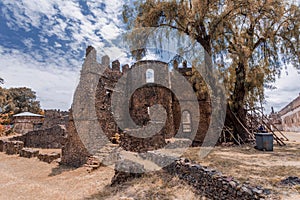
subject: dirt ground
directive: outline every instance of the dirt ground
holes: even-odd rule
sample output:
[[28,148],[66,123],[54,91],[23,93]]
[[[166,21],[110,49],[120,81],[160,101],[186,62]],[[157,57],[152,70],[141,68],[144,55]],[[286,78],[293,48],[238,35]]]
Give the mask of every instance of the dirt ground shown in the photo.
[[112,176],[114,175],[113,170],[104,167],[92,173],[87,173],[86,168],[80,168],[76,169],[60,166],[56,163],[52,163],[50,164],[42,162],[35,158],[28,159],[17,156],[9,156],[3,153],[0,153],[0,199],[82,199],[102,190],[106,184],[109,184]]
[[64,200],[80,199],[121,200],[132,200],[136,199],[155,200],[183,199],[196,200],[205,199],[194,193],[192,188],[177,178],[164,173],[159,173],[147,174],[142,178],[130,181],[121,185],[112,188],[110,185],[114,172],[111,168],[106,167],[102,167],[90,173],[87,172],[87,168],[83,167],[76,169],[57,165],[59,163],[52,163],[50,164],[42,162],[35,158],[28,159],[19,157],[18,155],[10,156],[0,152],[0,200],[13,200],[18,199],[35,200]]
[[280,146],[274,143],[274,151],[270,152],[256,150],[253,145],[234,146],[228,147],[221,146],[214,148],[208,156],[202,159],[198,156],[199,148],[192,148],[183,156],[185,156],[202,164],[202,165],[211,167],[220,171],[225,175],[233,177],[241,182],[245,182],[247,181],[251,184],[256,185],[260,185],[266,188],[271,189],[282,199],[289,199],[293,200],[300,199],[300,186],[288,186],[280,184],[280,181],[290,176],[296,176],[300,178],[300,133],[284,133],[290,141],[285,141],[286,146]]
[[[0,152],[0,199],[89,199],[129,200],[140,199],[157,199],[161,200],[174,199],[184,199],[195,200],[206,199],[195,194],[195,190],[182,181],[163,172],[147,174],[142,178],[130,181],[116,187],[111,187],[110,185],[114,172],[111,168],[102,167],[90,173],[83,167],[77,169],[61,166],[54,162],[50,164],[42,162],[35,158],[28,159],[19,157],[18,155],[10,156]],[[206,158],[200,159],[198,155],[199,148],[190,148],[184,156],[196,161],[203,165],[219,170],[225,175],[233,177],[241,182],[248,182],[252,185],[260,185],[275,192],[276,196],[282,199],[289,199],[293,200],[300,199],[300,187],[281,185],[280,181],[290,176],[296,176],[300,177],[300,133],[285,133],[289,140],[284,148],[274,144],[274,152],[269,152],[259,151],[253,148],[255,145],[233,146],[227,147],[223,146],[215,147]],[[53,150],[45,150],[47,152]]]

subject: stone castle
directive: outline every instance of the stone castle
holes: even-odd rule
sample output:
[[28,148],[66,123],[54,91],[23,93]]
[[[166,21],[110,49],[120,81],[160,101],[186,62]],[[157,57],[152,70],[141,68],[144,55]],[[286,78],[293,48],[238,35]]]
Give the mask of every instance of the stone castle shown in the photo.
[[[208,94],[204,94],[196,99],[197,105],[193,107],[191,97],[187,93],[185,87],[178,90],[181,94],[179,98],[172,92],[174,85],[182,83],[176,83],[174,69],[192,86],[191,78],[192,74],[192,68],[187,67],[186,61],[182,63],[182,68],[178,68],[178,64],[175,60],[172,71],[167,63],[156,61],[140,61],[132,65],[130,68],[128,64],[122,66],[118,60],[114,61],[110,64],[110,58],[107,56],[102,57],[101,64],[97,62],[96,50],[92,47],[87,47],[86,56],[81,73],[81,77],[89,73],[94,73],[84,69],[94,64],[97,68],[101,68],[103,72],[99,77],[95,95],[95,109],[99,125],[111,142],[116,134],[120,136],[119,145],[124,149],[128,151],[143,152],[160,148],[166,145],[169,139],[175,136],[178,137],[191,138],[193,145],[198,145],[202,143],[208,129],[210,121],[211,109],[210,99]],[[85,163],[90,154],[82,142],[77,132],[74,121],[71,113],[68,128],[68,139],[62,150],[62,163],[69,165],[78,166]],[[150,126],[150,132],[152,123],[160,123],[164,124],[163,128],[150,137],[145,138],[135,137],[131,134],[134,130],[126,119],[132,120],[139,127]],[[122,97],[118,104],[125,105],[126,103],[123,99],[129,98],[129,112],[126,110],[117,110],[119,116],[114,116],[112,105],[111,105],[113,93],[117,94]],[[155,113],[151,113],[151,105],[159,104],[166,110],[166,117],[165,121],[159,116],[155,116]],[[117,89],[117,85],[121,83],[124,87],[121,92]],[[150,116],[156,118],[155,122],[151,121]],[[200,116],[197,121],[194,116],[196,115]],[[117,124],[122,124],[122,130]],[[141,86],[136,90],[135,85]],[[134,74],[129,72],[134,70]],[[185,103],[180,105],[180,101]],[[192,135],[194,131],[195,135]]]

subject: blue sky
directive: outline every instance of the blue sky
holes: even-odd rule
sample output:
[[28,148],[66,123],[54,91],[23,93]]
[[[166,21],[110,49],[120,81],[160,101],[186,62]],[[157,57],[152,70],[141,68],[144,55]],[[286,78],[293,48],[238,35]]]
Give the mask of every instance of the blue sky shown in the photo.
[[[120,39],[124,26],[121,19],[122,7],[126,0],[91,0],[87,1],[57,0],[20,0],[16,1],[8,0],[0,0],[0,77],[4,78],[5,82],[4,87],[19,87],[24,86],[32,88],[37,94],[43,108],[58,108],[64,110],[70,109],[74,91],[78,83],[80,70],[84,59],[85,49],[88,45],[93,45],[98,51],[98,58],[106,54],[110,56],[112,60],[125,54],[125,50],[119,48],[115,46],[116,40]],[[268,104],[266,106],[269,111],[269,107],[274,106],[277,111],[298,95],[300,91],[299,81],[300,77],[296,71],[290,68],[288,77],[284,71],[282,77],[275,84],[276,90],[266,92]]]

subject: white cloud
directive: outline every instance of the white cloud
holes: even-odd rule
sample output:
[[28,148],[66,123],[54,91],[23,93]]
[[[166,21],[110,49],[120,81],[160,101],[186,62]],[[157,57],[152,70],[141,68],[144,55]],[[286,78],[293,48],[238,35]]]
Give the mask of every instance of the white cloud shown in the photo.
[[0,72],[1,76],[5,81],[4,87],[21,87],[25,86],[31,88],[37,92],[38,99],[40,100],[43,108],[58,108],[66,110],[66,109],[70,108],[73,93],[76,87],[76,85],[79,79],[79,72],[80,68],[73,70],[66,65],[66,63],[62,63],[62,66],[58,66],[52,63],[46,63],[40,62],[33,60],[27,55],[15,50],[10,53],[2,53],[0,60]]
[[24,45],[28,48],[32,48],[33,44],[33,39],[29,38],[23,40]]
[[101,33],[105,39],[110,40],[117,39],[117,38],[120,34],[121,31],[120,30],[115,24],[111,23],[111,24],[104,25],[101,29]]
[[[95,32],[101,33],[104,39],[109,41],[116,38],[120,35],[120,31],[117,25],[121,23],[117,16],[121,14],[122,5],[123,1],[111,1],[107,0],[103,1],[88,1],[86,2],[92,14],[88,15],[83,15],[79,2],[70,0],[66,1],[56,0],[26,0],[16,1],[4,0],[2,2],[5,6],[2,10],[8,20],[7,25],[12,28],[22,28],[29,31],[31,26],[39,29],[43,32],[41,34],[45,36],[57,36],[59,39],[72,41],[72,50],[76,51],[82,47],[82,43],[100,46],[96,44],[102,42]],[[103,3],[106,4],[105,10],[101,10],[100,8]],[[70,31],[71,35],[67,35],[66,29]],[[59,18],[58,14],[65,18],[66,19]],[[10,11],[14,14],[10,16],[9,11]]]
[[63,46],[60,44],[61,43],[55,42],[54,46],[55,48],[59,48]]
[[[18,1],[2,0],[3,7],[2,11],[7,21],[7,25],[14,30],[23,29],[30,32],[31,27],[37,28],[41,33],[35,38],[26,38],[21,41],[32,51],[29,53],[23,53],[21,49],[5,48],[0,45],[0,77],[4,78],[5,82],[5,87],[19,87],[24,86],[32,88],[36,92],[43,108],[58,108],[66,110],[70,107],[72,100],[73,93],[77,85],[79,78],[79,71],[84,59],[73,55],[79,55],[87,45],[92,45],[97,49],[99,54],[106,54],[111,55],[112,59],[121,57],[126,55],[123,51],[110,42],[111,39],[115,39],[119,36],[121,32],[118,27],[118,23],[122,23],[117,18],[122,8],[122,1],[88,1],[86,2],[92,14],[88,15],[83,15],[80,5],[78,1],[44,0],[22,0]],[[34,40],[41,42],[41,46],[33,48]],[[65,40],[68,51],[64,52],[61,48]],[[49,37],[55,36],[61,41],[52,41]],[[107,41],[105,41],[113,47],[106,48],[103,39]],[[107,4],[106,9],[100,9],[102,3]],[[102,39],[99,36],[101,33]]]

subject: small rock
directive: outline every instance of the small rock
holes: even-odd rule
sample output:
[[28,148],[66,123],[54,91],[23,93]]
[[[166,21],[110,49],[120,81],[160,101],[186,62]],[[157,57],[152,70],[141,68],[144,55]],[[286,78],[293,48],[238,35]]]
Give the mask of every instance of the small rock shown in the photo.
[[241,191],[248,193],[250,195],[254,194],[252,192],[252,191],[245,187],[240,188],[243,190]]
[[237,182],[231,181],[229,183],[233,189],[234,188],[235,188],[237,184],[235,183]]

